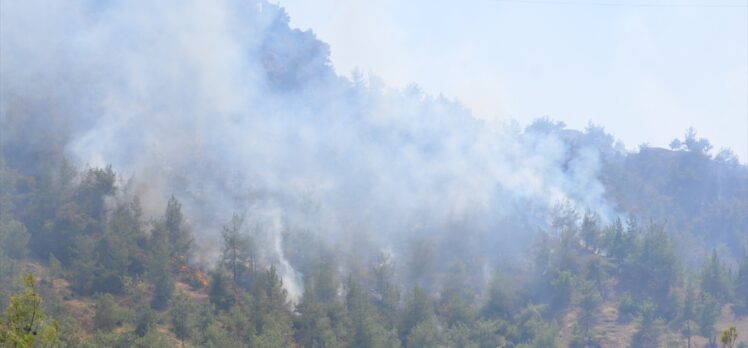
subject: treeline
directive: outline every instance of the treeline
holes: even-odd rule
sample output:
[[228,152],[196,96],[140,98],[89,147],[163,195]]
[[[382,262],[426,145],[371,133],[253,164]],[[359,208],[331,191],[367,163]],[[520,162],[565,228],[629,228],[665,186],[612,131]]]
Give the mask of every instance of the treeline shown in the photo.
[[[430,267],[423,256],[428,240],[412,247],[414,255],[402,255],[396,260],[409,260],[399,265],[387,252],[374,261],[354,264],[309,235],[296,236],[304,247],[294,248],[288,258],[303,261],[303,295],[292,304],[275,264],[260,260],[255,228],[246,225],[242,216],[236,215],[221,228],[223,243],[217,265],[204,274],[190,262],[196,245],[178,200],[170,198],[160,218],[145,220],[138,198],[122,192],[112,168],[90,168],[79,172],[65,161],[38,176],[22,176],[0,161],[0,309],[8,313],[3,331],[12,333],[13,321],[43,297],[45,338],[36,340],[60,346],[153,347],[183,345],[210,347],[507,347],[598,347],[606,333],[595,328],[603,303],[615,303],[620,324],[633,323],[637,329],[630,338],[631,346],[642,347],[689,342],[692,336],[706,337],[712,346],[717,344],[716,323],[725,304],[738,316],[748,315],[748,256],[744,253],[738,264],[727,266],[715,249],[696,269],[682,264],[667,232],[655,222],[642,223],[634,219],[603,226],[596,215],[559,206],[549,230],[540,235],[526,262],[492,265],[488,284],[475,284],[473,263],[458,256],[449,258],[447,269]],[[27,278],[23,285],[18,276],[29,259],[45,265],[37,284]],[[81,319],[87,314],[73,305],[87,299],[96,299],[90,324]],[[578,311],[570,337],[560,338],[566,313]],[[37,337],[5,335],[6,344],[14,337]]]
[[[603,156],[603,169],[600,174],[609,199],[621,211],[661,222],[680,250],[684,251],[680,256],[690,263],[699,263],[702,253],[716,247],[728,252],[723,256],[738,259],[748,241],[748,167],[740,164],[735,154],[729,149],[714,150],[707,139],[698,136],[694,128],[689,128],[681,139],[673,139],[670,150],[641,145],[638,152]],[[597,137],[605,137],[600,131]]]

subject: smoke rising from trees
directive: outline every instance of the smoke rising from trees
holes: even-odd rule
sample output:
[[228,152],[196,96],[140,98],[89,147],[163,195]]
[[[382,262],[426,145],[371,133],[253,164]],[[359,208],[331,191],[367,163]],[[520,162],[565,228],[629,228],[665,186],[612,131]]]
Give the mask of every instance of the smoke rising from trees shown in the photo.
[[260,236],[266,261],[283,265],[279,269],[289,287],[300,288],[298,275],[284,256],[283,233],[294,230],[310,231],[332,245],[348,250],[364,235],[380,250],[391,250],[394,255],[421,236],[438,234],[463,240],[470,252],[485,260],[515,253],[530,242],[535,232],[546,227],[551,209],[565,203],[579,210],[592,210],[607,219],[616,215],[604,198],[605,189],[598,179],[600,160],[599,148],[590,143],[568,141],[573,132],[544,119],[525,129],[514,123],[492,128],[475,119],[458,102],[424,93],[415,85],[405,90],[391,90],[373,77],[335,75],[328,62],[329,48],[310,32],[289,29],[287,15],[280,7],[261,1],[87,1],[51,2],[31,0],[3,2],[0,107],[4,146],[11,161],[28,153],[63,152],[82,165],[101,166],[112,164],[127,184],[125,194],[138,194],[147,213],[157,215],[172,194],[182,201],[195,231],[203,262],[216,261],[221,225],[234,213],[244,214]]

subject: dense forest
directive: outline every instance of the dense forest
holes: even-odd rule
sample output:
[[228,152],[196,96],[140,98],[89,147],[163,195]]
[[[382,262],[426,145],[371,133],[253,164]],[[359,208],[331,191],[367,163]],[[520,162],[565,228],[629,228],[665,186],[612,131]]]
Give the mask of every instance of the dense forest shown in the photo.
[[[26,20],[38,2],[3,2],[0,14],[0,269],[0,347],[745,347],[748,342],[748,168],[728,149],[716,150],[692,128],[664,149],[643,144],[633,152],[596,124],[579,131],[545,117],[525,126],[512,122],[494,130],[471,116],[458,102],[428,95],[415,84],[403,90],[388,89],[374,77],[336,75],[328,60],[329,48],[310,32],[291,29],[284,9],[263,1],[227,1],[231,14],[170,5],[133,8],[121,2],[81,2],[62,7],[40,27]],[[230,35],[201,26],[182,38],[184,27],[213,17],[221,19]],[[195,52],[192,39],[215,49],[212,55]],[[47,54],[60,57],[60,63],[38,57]],[[22,29],[28,34],[22,39],[13,34]]]
[[[385,250],[373,258],[365,257],[370,251],[347,255],[304,230],[284,232],[286,254],[303,276],[303,294],[293,300],[285,289],[276,264],[260,262],[260,231],[246,223],[244,215],[236,214],[216,228],[221,237],[220,253],[210,266],[192,262],[196,248],[194,234],[178,200],[171,196],[159,217],[145,217],[138,195],[126,194],[113,168],[76,168],[63,158],[50,158],[45,170],[24,174],[4,160],[0,164],[0,277],[0,306],[7,314],[0,339],[8,346],[60,346],[155,347],[159,346],[254,347],[541,347],[652,346],[717,345],[722,331],[715,326],[722,318],[745,325],[748,312],[748,256],[745,251],[746,227],[745,191],[723,192],[715,180],[727,180],[734,189],[747,171],[743,165],[688,148],[671,150],[642,147],[639,152],[613,156],[603,174],[617,183],[635,182],[646,189],[628,193],[623,187],[610,185],[609,193],[647,218],[631,217],[606,224],[593,212],[580,212],[567,205],[554,208],[548,229],[539,232],[523,257],[493,264],[485,283],[475,283],[483,261],[458,250],[470,247],[459,240],[425,236],[412,242],[406,254],[395,259]],[[677,201],[664,207],[652,203],[651,196]],[[704,172],[707,167],[719,175],[691,177],[691,173]],[[649,178],[669,177],[665,188]],[[698,188],[699,208],[688,200]],[[583,140],[593,132],[570,133]],[[655,174],[639,169],[656,167],[664,168]],[[679,225],[692,226],[701,222],[700,229],[680,229]],[[690,211],[687,222],[678,217]],[[672,188],[673,183],[682,183],[687,187]]]

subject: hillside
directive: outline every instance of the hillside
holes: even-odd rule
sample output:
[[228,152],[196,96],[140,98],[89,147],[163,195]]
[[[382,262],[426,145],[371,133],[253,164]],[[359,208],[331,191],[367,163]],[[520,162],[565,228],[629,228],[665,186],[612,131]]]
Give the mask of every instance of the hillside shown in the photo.
[[[330,247],[319,237],[302,230],[284,231],[284,253],[303,276],[303,292],[295,299],[278,271],[284,264],[262,261],[262,229],[245,227],[244,217],[236,215],[221,228],[222,244],[216,265],[194,264],[195,240],[179,202],[171,197],[162,216],[145,221],[137,196],[117,196],[118,182],[111,168],[77,171],[64,162],[62,168],[45,178],[26,177],[3,165],[0,177],[3,189],[2,251],[3,305],[9,311],[9,295],[22,296],[19,274],[34,274],[38,280],[35,291],[42,296],[47,318],[35,325],[54,325],[61,346],[174,346],[184,344],[198,346],[423,346],[589,346],[612,347],[622,346],[683,345],[690,331],[694,346],[703,346],[731,326],[745,333],[748,278],[748,258],[744,254],[735,265],[728,250],[724,257],[715,247],[693,267],[674,246],[679,236],[654,220],[602,223],[599,216],[589,211],[582,214],[569,205],[555,207],[547,229],[540,232],[522,258],[497,262],[483,287],[473,280],[481,275],[470,267],[481,260],[456,251],[470,244],[440,235],[427,235],[410,243],[408,254],[395,257],[383,250],[376,259],[367,260]],[[445,263],[434,257],[447,251],[457,256]],[[365,252],[372,242],[360,241],[356,247]],[[452,232],[465,233],[464,226]]]
[[329,62],[330,48],[312,32],[292,29],[284,8],[262,0],[228,0],[212,4],[200,1],[166,2],[74,1],[70,3],[0,2],[0,314],[0,346],[17,347],[587,347],[680,347],[690,339],[693,347],[718,346],[724,332],[734,326],[743,348],[748,340],[748,169],[728,148],[717,151],[691,127],[667,149],[643,145],[632,151],[615,139],[615,131],[592,125],[578,130],[546,117],[527,124],[487,125],[457,101],[428,94],[415,85],[402,89],[389,88],[373,75],[338,75]]

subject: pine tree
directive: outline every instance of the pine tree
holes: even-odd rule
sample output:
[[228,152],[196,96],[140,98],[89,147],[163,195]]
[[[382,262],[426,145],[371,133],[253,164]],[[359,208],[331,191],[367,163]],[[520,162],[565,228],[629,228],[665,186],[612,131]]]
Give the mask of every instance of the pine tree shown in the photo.
[[299,344],[303,347],[313,348],[314,347],[341,347],[343,342],[339,342],[333,329],[331,321],[326,312],[324,304],[317,301],[317,297],[314,287],[310,285],[310,281],[306,280],[303,294],[299,304],[296,305],[296,311],[299,315],[295,320],[295,326]]
[[611,258],[617,270],[619,271],[623,265],[628,251],[624,234],[623,226],[621,222],[620,218],[617,218],[613,226],[612,233],[612,240],[610,241],[609,252]]
[[94,317],[94,325],[97,330],[110,331],[116,327],[120,326],[129,321],[133,315],[133,313],[122,307],[116,302],[111,294],[99,294],[96,299],[96,309]]
[[737,331],[735,327],[730,327],[722,333],[720,341],[721,341],[723,348],[733,348],[735,345],[738,336]]
[[721,303],[724,303],[730,300],[731,296],[730,285],[727,273],[719,259],[716,250],[713,250],[711,256],[702,271],[701,276],[701,291],[708,294],[713,298]]
[[579,306],[581,310],[579,321],[580,323],[580,327],[585,334],[587,335],[594,325],[596,311],[602,300],[596,285],[587,281],[581,283]]
[[98,266],[99,256],[95,249],[94,241],[83,236],[76,236],[74,246],[74,250],[72,251],[73,259],[69,267],[72,273],[72,285],[73,289],[82,294],[91,294],[94,290],[94,283]]
[[104,201],[106,197],[114,195],[117,190],[116,181],[116,176],[110,164],[104,168],[91,168],[83,175],[83,179],[79,186],[75,196],[75,200],[87,215],[99,222],[105,221],[105,217],[107,204]]
[[232,306],[226,314],[221,317],[224,324],[235,340],[244,342],[251,348],[254,344],[254,340],[256,336],[256,326],[252,319],[253,307],[252,298],[246,293],[242,291],[237,291],[236,296],[236,305]]
[[737,309],[740,315],[748,315],[748,251],[746,251],[739,265],[737,275],[735,279],[735,289]]
[[155,309],[163,309],[168,303],[173,293],[175,280],[172,271],[172,263],[171,252],[168,240],[168,235],[163,222],[157,222],[153,227],[150,247],[151,257],[148,266],[148,276],[150,280],[154,285],[154,295],[150,306]]
[[482,314],[487,317],[493,319],[502,318],[507,319],[511,314],[511,309],[512,299],[507,287],[505,278],[499,270],[495,270],[488,288],[488,299],[482,310]]
[[600,236],[599,225],[598,227],[599,220],[597,216],[592,213],[588,211],[584,215],[582,223],[580,232],[580,236],[582,240],[587,248],[593,251],[597,250],[599,246]]
[[661,226],[650,225],[640,236],[634,253],[627,258],[622,273],[620,284],[637,298],[651,298],[658,306],[658,313],[663,311],[662,306],[667,303],[666,299],[671,289],[676,283],[680,275],[680,266],[671,242],[664,230]]
[[242,234],[242,227],[244,222],[244,218],[234,213],[229,224],[224,226],[222,232],[223,240],[222,265],[229,273],[233,281],[238,284],[243,276],[254,269],[254,264],[252,256],[251,241],[248,236]]
[[193,241],[189,230],[183,217],[181,209],[182,205],[173,196],[168,200],[165,216],[165,227],[172,253],[172,257],[180,262],[188,263]]
[[632,338],[632,347],[636,348],[637,347],[645,348],[650,347],[657,347],[659,337],[661,333],[661,323],[656,317],[656,305],[650,301],[646,301],[641,305],[639,322],[639,326]]
[[36,290],[36,280],[32,275],[28,275],[23,278],[24,284],[24,288],[22,292],[12,297],[9,305],[7,309],[5,318],[0,331],[0,346],[6,347],[29,348],[37,345],[42,346],[52,346],[56,344],[58,340],[58,324],[54,321],[47,321],[42,306],[42,298]]
[[287,292],[283,287],[283,282],[275,267],[273,265],[258,279],[253,290],[253,297],[255,300],[255,309],[256,318],[253,320],[256,324],[258,333],[253,340],[257,347],[284,347],[289,346],[292,341],[293,333],[291,314],[288,309],[289,305],[287,296]]
[[412,290],[407,299],[400,318],[399,329],[399,335],[402,341],[406,341],[412,330],[417,325],[422,322],[431,320],[432,316],[432,305],[425,291],[416,285]]
[[446,322],[449,327],[460,323],[465,324],[473,322],[476,314],[473,308],[473,300],[471,290],[469,287],[470,281],[467,276],[468,272],[465,266],[461,263],[455,264],[447,275],[438,304],[438,313]]
[[351,276],[347,283],[346,305],[351,323],[352,336],[349,344],[351,347],[374,348],[383,347],[394,347],[397,340],[394,333],[384,327],[370,299]]
[[703,298],[697,310],[697,323],[700,335],[707,338],[712,346],[716,343],[716,334],[715,325],[720,315],[720,307],[719,302],[714,299],[708,294],[703,294]]
[[696,328],[696,324],[695,322],[696,318],[695,295],[693,290],[693,286],[689,283],[686,287],[686,293],[684,299],[682,312],[681,317],[682,315],[683,326],[682,333],[687,339],[688,344],[688,348],[691,348],[691,337],[695,334]]
[[219,310],[228,311],[235,301],[233,294],[232,287],[230,283],[231,281],[225,273],[221,270],[217,270],[213,272],[212,271],[208,288],[208,297],[210,302]]

